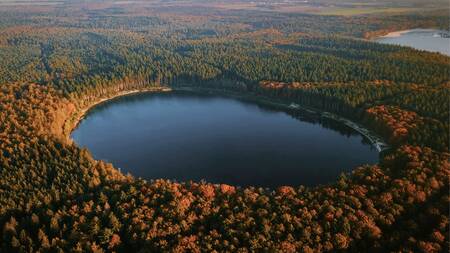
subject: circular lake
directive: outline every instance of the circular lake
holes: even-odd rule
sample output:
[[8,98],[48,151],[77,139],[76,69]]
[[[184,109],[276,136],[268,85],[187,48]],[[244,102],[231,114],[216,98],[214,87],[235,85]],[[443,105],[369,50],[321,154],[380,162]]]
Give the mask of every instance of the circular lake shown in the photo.
[[72,134],[72,138],[79,146],[88,148],[95,158],[110,162],[123,172],[147,179],[174,179],[178,181],[199,181],[203,179],[212,183],[222,183],[241,186],[277,187],[283,185],[302,185],[312,186],[333,182],[343,172],[348,172],[360,165],[377,163],[379,153],[359,133],[340,123],[304,112],[275,108],[254,102],[222,96],[177,91],[166,93],[145,93],[117,98],[94,107],[79,124]]

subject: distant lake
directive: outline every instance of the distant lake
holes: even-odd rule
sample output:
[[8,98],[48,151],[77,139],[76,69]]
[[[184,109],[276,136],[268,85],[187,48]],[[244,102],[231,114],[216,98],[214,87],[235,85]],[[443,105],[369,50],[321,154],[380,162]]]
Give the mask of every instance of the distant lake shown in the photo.
[[446,55],[450,55],[450,35],[448,31],[444,31],[431,29],[413,29],[409,30],[394,32],[376,39],[377,42],[389,44],[393,44],[412,47],[413,48],[433,52],[439,52]]
[[284,185],[296,186],[301,184],[311,186],[334,182],[342,172],[348,172],[360,165],[378,163],[378,153],[361,135],[343,124],[305,113],[286,111],[253,102],[223,96],[207,95],[178,91],[166,93],[145,93],[117,98],[95,107],[89,112],[72,134],[72,138],[80,146],[88,148],[95,158],[110,162],[116,167],[135,176],[147,179],[174,179],[178,181],[199,181],[203,179],[212,183],[223,183],[231,185],[273,187]]

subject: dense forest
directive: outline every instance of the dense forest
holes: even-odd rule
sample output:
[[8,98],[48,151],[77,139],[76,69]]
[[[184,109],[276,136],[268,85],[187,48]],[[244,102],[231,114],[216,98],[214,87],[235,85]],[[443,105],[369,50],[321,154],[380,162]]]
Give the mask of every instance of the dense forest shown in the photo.
[[[18,7],[0,7],[0,252],[449,252],[449,131],[450,57],[404,47],[379,44],[365,39],[394,30],[421,27],[444,28],[448,26],[448,10],[440,9],[385,14],[345,16],[253,10],[225,10],[204,7],[200,9],[138,6],[118,7],[101,0],[88,5],[75,1],[59,5],[38,6],[22,9]],[[88,150],[79,148],[70,140],[69,133],[82,112],[101,99],[133,90],[158,89],[165,86],[211,89],[279,100],[333,113],[357,122],[385,138],[392,148],[381,153],[379,164],[362,166],[340,176],[335,183],[311,188],[300,186],[282,186],[277,189],[248,188],[204,182],[174,182],[163,179],[149,181],[122,174],[111,164],[93,159]]]

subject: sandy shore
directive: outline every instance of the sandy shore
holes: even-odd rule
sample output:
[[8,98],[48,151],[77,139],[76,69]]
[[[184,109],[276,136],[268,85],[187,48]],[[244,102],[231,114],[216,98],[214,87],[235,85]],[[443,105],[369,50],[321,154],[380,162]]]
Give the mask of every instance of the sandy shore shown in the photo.
[[411,30],[401,30],[403,31],[399,31],[391,32],[385,35],[377,37],[378,38],[392,38],[399,37],[404,34],[413,31]]
[[417,29],[412,29],[397,31],[391,32],[385,35],[376,37],[375,39],[386,38],[393,38],[402,36],[404,34],[411,32],[424,32],[437,31],[436,29],[416,28]]

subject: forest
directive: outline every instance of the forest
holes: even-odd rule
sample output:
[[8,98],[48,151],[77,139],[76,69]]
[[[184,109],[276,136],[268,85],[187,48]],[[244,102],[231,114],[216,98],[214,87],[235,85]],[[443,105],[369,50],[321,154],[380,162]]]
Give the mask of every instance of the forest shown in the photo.
[[[90,5],[79,1],[62,1],[62,5],[0,6],[0,252],[449,252],[449,133],[450,57],[405,47],[375,43],[369,38],[392,31],[420,27],[448,29],[448,9],[427,7],[423,10],[359,15],[323,15],[250,8],[238,10],[207,6],[196,9],[180,5],[115,5],[106,1],[93,1]],[[381,153],[378,164],[361,166],[339,177],[335,183],[315,187],[287,186],[271,189],[199,182],[178,182],[162,179],[148,181],[121,173],[112,164],[95,160],[89,151],[74,144],[69,135],[81,112],[101,99],[132,90],[158,89],[162,87],[193,87],[275,99],[333,113],[360,123],[386,140],[392,148]]]

